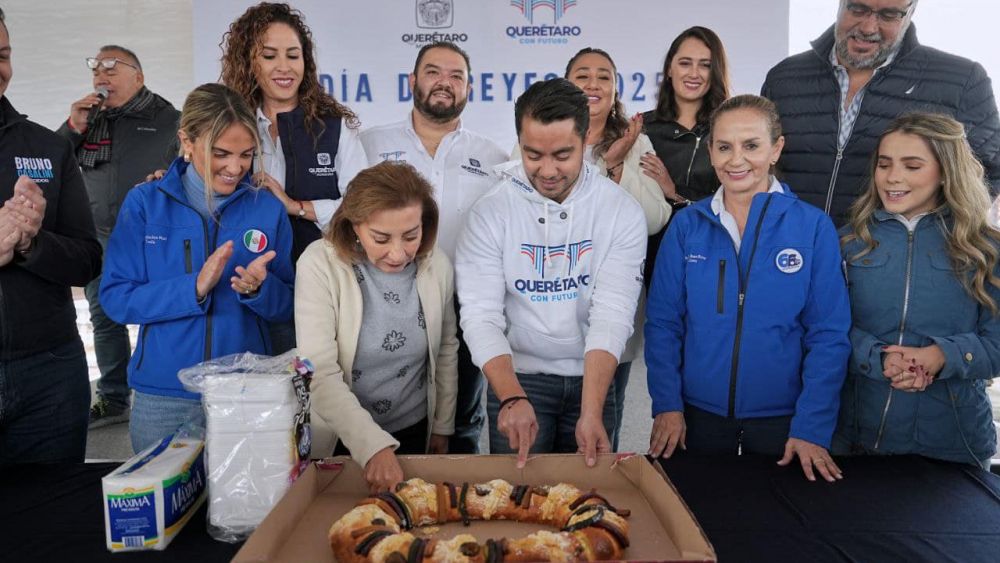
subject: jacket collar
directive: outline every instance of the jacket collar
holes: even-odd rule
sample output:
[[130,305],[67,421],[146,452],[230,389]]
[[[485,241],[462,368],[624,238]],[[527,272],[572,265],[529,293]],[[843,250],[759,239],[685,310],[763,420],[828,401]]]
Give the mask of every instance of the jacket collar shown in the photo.
[[[930,218],[939,217],[943,220],[949,220],[951,216],[951,209],[947,205],[943,205],[925,214]],[[888,212],[883,208],[879,207],[873,214],[873,219],[878,222],[895,221],[897,220],[896,215]],[[925,222],[921,220],[921,224]],[[927,223],[932,222],[928,220]]]
[[5,95],[0,98],[0,129],[6,128],[20,122],[27,120],[27,116],[19,112],[13,107],[8,98]]
[[[831,51],[834,47],[835,39],[835,31],[836,23],[834,23],[819,37],[811,42],[812,50],[825,64],[829,66],[829,59]],[[896,62],[907,55],[920,45],[916,35],[916,28],[912,21],[904,35],[903,40],[888,66],[890,67],[894,66]]]
[[[771,198],[772,200],[768,210],[768,216],[777,217],[785,213],[798,198],[787,184],[780,183],[783,193],[775,192],[759,193],[753,196],[751,207],[751,215],[753,215],[756,209],[760,207],[766,199]],[[690,206],[714,223],[722,225],[719,215],[714,212],[712,204],[714,198],[710,197],[706,197]]]
[[599,175],[595,166],[583,161],[581,171],[570,193],[562,203],[556,202],[538,193],[531,184],[524,169],[522,160],[515,160],[500,164],[494,167],[496,174],[510,186],[522,197],[532,202],[554,206],[566,206],[585,197],[590,190],[593,179]]

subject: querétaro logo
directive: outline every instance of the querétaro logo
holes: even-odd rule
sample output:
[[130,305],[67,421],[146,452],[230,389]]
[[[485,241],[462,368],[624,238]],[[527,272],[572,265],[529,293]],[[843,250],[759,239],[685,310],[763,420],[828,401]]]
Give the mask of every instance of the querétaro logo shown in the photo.
[[401,162],[406,162],[405,156],[407,151],[399,150],[396,151],[386,152],[379,153],[379,157],[384,161]]
[[[591,275],[587,273],[573,274],[577,267],[594,247],[589,239],[566,245],[551,246],[530,244],[521,244],[520,253],[531,261],[534,271],[540,275],[540,279],[515,279],[513,284],[516,291],[526,296],[533,303],[551,303],[571,301],[579,298],[580,290],[590,285]],[[562,258],[552,268],[565,273],[565,277],[545,278],[546,265],[558,258]]]
[[465,171],[471,174],[483,177],[488,177],[489,173],[483,170],[482,166],[480,161],[474,158],[468,158],[468,164],[461,164],[460,167]]
[[454,5],[453,0],[415,0],[416,28],[434,30],[430,32],[417,31],[412,33],[405,33],[401,35],[401,41],[418,48],[431,43],[443,41],[448,41],[459,44],[468,41],[468,34],[459,32],[442,32],[437,30],[452,28],[454,21]]
[[552,10],[553,14],[553,24],[557,23],[565,14],[569,8],[576,6],[578,0],[511,0],[511,6],[517,7],[530,23],[534,23],[534,13],[537,8],[547,8]]
[[243,242],[246,248],[251,252],[258,254],[262,252],[267,248],[268,240],[266,234],[259,230],[255,229],[250,229],[245,232],[243,236]]
[[522,244],[520,252],[531,260],[534,270],[543,277],[545,276],[545,268],[548,261],[558,258],[565,258],[569,260],[568,271],[572,272],[586,254],[593,249],[592,240],[589,239],[566,245],[549,246],[529,244]]
[[416,0],[416,14],[417,24],[418,28],[438,29],[451,27],[453,24],[453,12],[454,8],[452,0]]
[[17,176],[26,176],[38,183],[45,183],[54,178],[54,169],[51,159],[42,157],[24,157],[14,156],[14,162]]
[[[583,32],[579,26],[572,26],[558,25],[560,20],[565,16],[568,9],[577,6],[577,0],[511,0],[511,5],[519,10],[531,25],[525,26],[507,26],[506,35],[512,39],[518,39],[519,44],[567,44],[569,37],[578,37]],[[552,10],[552,25],[536,25],[535,18],[536,10],[545,8]]]

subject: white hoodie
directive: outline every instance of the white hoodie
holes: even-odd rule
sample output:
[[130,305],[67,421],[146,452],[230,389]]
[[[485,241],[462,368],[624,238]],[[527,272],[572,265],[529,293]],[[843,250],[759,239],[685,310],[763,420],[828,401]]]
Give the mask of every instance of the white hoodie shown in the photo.
[[642,209],[631,196],[586,162],[575,185],[563,204],[549,199],[534,191],[519,160],[495,167],[502,181],[476,203],[469,212],[456,253],[456,279],[461,308],[461,326],[474,363],[480,367],[495,357],[512,353],[515,372],[582,376],[584,354],[591,350],[605,350],[619,359],[634,328],[633,320],[642,284],[642,271],[646,248],[646,223]]

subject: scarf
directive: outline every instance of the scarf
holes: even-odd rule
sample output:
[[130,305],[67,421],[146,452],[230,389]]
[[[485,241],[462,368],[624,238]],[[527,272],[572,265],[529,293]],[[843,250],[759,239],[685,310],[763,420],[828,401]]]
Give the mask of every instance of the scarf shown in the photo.
[[107,109],[98,113],[93,123],[86,132],[86,137],[77,152],[77,156],[80,166],[84,168],[94,168],[100,164],[111,160],[112,148],[111,130],[114,121],[121,116],[141,112],[150,106],[156,100],[156,95],[143,86],[130,100],[120,107]]

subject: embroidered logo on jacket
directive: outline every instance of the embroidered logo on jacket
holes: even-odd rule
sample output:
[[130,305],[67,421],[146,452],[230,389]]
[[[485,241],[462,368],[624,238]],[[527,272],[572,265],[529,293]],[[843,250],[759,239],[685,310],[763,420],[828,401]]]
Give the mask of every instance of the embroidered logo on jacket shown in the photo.
[[317,163],[321,166],[329,166],[332,161],[329,153],[317,153]]
[[17,176],[26,176],[38,183],[47,183],[54,178],[54,170],[52,162],[49,158],[39,157],[24,157],[14,156],[14,162]]
[[775,259],[776,267],[782,272],[788,274],[796,273],[802,269],[804,261],[800,252],[790,247],[779,252]]
[[243,242],[246,248],[251,252],[257,254],[261,253],[267,248],[268,240],[266,234],[259,230],[255,229],[250,229],[245,232],[243,236]]

